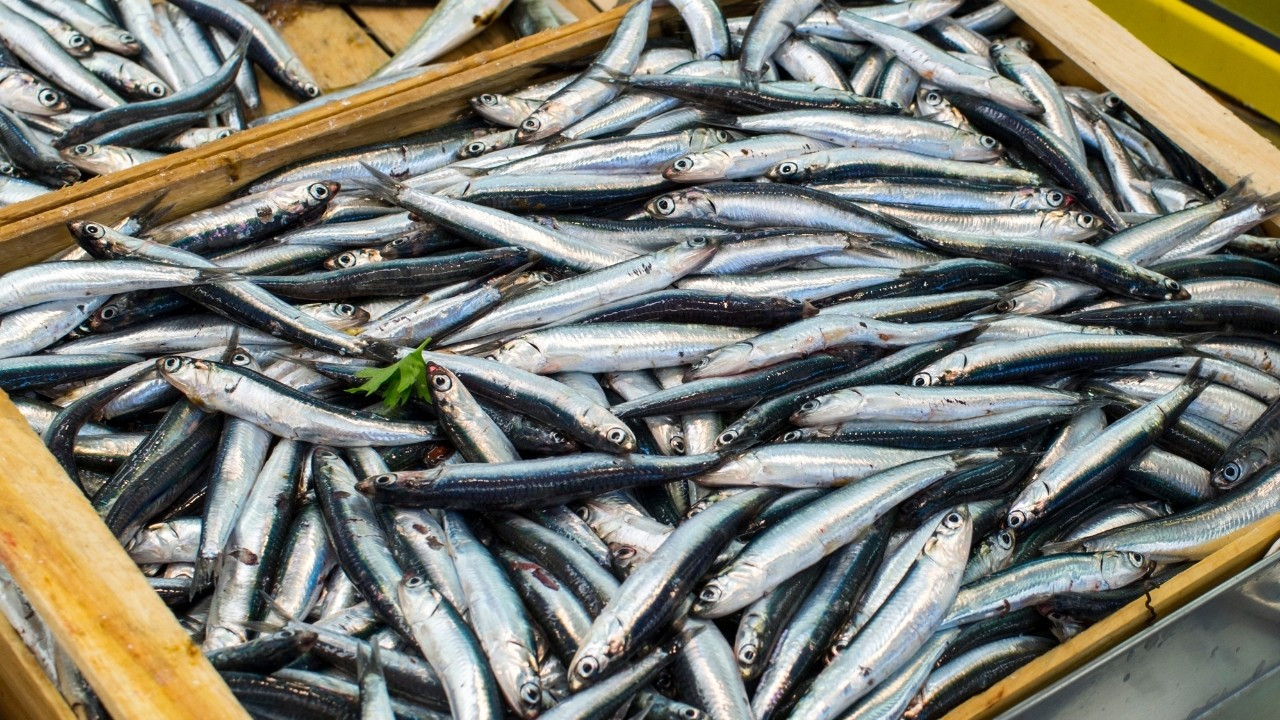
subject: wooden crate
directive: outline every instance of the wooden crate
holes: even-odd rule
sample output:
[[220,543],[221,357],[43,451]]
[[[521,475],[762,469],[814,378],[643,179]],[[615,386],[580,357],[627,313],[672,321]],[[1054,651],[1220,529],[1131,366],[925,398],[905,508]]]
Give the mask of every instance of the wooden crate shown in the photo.
[[[431,14],[432,7],[408,7],[353,4],[263,3],[267,16],[301,57],[325,91],[346,87],[363,80],[385,63],[391,54],[402,49],[413,33]],[[449,62],[511,43],[518,38],[506,21],[500,18],[476,38],[441,57],[437,62]],[[259,71],[259,81],[263,89],[264,111],[269,113],[294,106],[295,100]],[[563,4],[581,20],[595,16],[613,4],[595,4],[588,0],[564,0]]]
[[[347,5],[289,2],[265,3],[266,15],[327,93],[365,80],[408,42],[412,34],[432,12],[432,7],[403,7],[353,4]],[[88,180],[32,200],[0,208],[0,228],[7,228],[19,219],[67,205],[164,170],[186,166],[200,158],[214,156],[269,133],[286,132],[298,125],[293,122],[278,122],[266,127],[255,128],[193,150],[173,154],[131,169]],[[513,44],[519,39],[504,19],[500,19],[475,38],[441,57],[436,63],[450,63]],[[256,73],[261,92],[263,113],[272,113],[294,107],[298,101],[258,69]],[[613,6],[613,0],[561,0],[562,4],[582,20],[593,18]],[[310,123],[334,109],[351,105],[350,101],[340,101],[305,116]],[[24,256],[8,256],[0,261],[0,270],[9,270],[31,260]],[[520,40],[517,47],[528,50],[547,39],[548,32]]]
[[[245,715],[84,499],[7,399],[0,395],[0,556],[116,718],[237,718]],[[340,149],[436,127],[456,116],[475,92],[508,90],[527,83],[553,64],[597,51],[616,26],[622,11],[612,10],[571,26],[472,55],[442,69],[234,136],[215,147],[188,151],[109,178],[100,178],[0,215],[0,270],[31,264],[69,243],[64,222],[84,217],[107,221],[117,219],[166,189],[177,213],[204,207],[266,173],[313,155],[317,148]],[[1086,0],[1005,0],[1023,19],[1017,30],[1036,39],[1060,80],[1109,87],[1226,182],[1249,176],[1258,192],[1280,192],[1280,152]],[[1280,532],[1280,518],[1272,518],[1242,532],[1223,549],[962,705],[949,718],[984,718],[994,716],[1254,562]],[[68,717],[56,694],[32,672],[8,671],[26,651],[6,627],[0,632],[0,712],[13,717]],[[655,11],[655,25],[672,21],[671,9]]]

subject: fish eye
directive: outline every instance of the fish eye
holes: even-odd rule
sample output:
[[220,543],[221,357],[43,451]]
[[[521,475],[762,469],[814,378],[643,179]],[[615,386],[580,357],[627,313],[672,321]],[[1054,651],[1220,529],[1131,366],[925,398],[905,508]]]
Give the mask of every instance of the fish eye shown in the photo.
[[148,83],[145,89],[148,95],[158,98],[166,95],[167,92],[166,87],[158,83]]
[[997,539],[1000,545],[1007,548],[1013,546],[1015,539],[1013,533],[1006,529],[1007,530],[1001,530],[997,537]]
[[612,554],[615,560],[623,562],[631,559],[636,555],[636,551],[633,547],[627,546],[620,546],[614,550]]
[[994,138],[987,135],[982,135],[979,141],[982,146],[991,149],[993,149],[998,146],[998,141]]
[[716,440],[717,445],[724,447],[730,445],[738,439],[740,433],[736,430],[726,430],[719,435]]
[[896,100],[891,100],[886,103],[891,107],[897,109],[902,109],[902,103]]
[[118,312],[114,306],[107,306],[102,308],[99,314],[100,318],[104,320],[109,320],[113,319],[117,316]]
[[162,368],[167,371],[174,372],[180,369],[182,365],[182,359],[176,356],[171,356],[164,359],[162,363]]
[[539,119],[535,117],[527,117],[521,124],[521,129],[528,132],[535,132],[541,129],[541,123]]
[[1242,469],[1239,463],[1234,461],[1229,463],[1222,469],[1221,474],[1224,480],[1233,483],[1238,480],[1242,473]]
[[611,443],[615,445],[623,445],[629,438],[629,434],[625,429],[616,427],[609,430],[605,438]]
[[752,644],[742,645],[737,656],[740,663],[747,665],[753,664],[756,657],[756,647]]
[[336,260],[336,264],[340,267],[353,267],[356,263],[356,258],[354,253],[348,251],[339,255]]
[[528,705],[540,705],[541,697],[541,689],[538,683],[530,681],[521,685],[521,699]]
[[799,167],[797,163],[788,161],[780,164],[776,168],[776,174],[786,176],[795,174],[799,172]]
[[1066,196],[1062,193],[1056,190],[1051,190],[1046,193],[1045,197],[1048,204],[1052,207],[1061,207],[1066,201]]
[[691,169],[693,166],[693,162],[687,157],[683,157],[677,160],[676,160],[673,166],[676,170],[680,170],[682,171]]
[[1127,553],[1127,555],[1130,562],[1136,566],[1140,566],[1146,563],[1145,557],[1142,554],[1134,552]]
[[1007,516],[1006,523],[1009,527],[1015,529],[1024,525],[1027,519],[1025,513],[1021,511],[1013,511]]
[[423,577],[418,575],[414,575],[405,580],[405,586],[410,589],[421,587],[426,583]]
[[812,412],[818,409],[821,405],[820,400],[814,399],[804,403],[799,410],[802,412]]
[[951,512],[944,519],[943,524],[947,527],[952,529],[960,527],[963,523],[963,518],[959,513]]
[[295,632],[293,630],[285,629],[279,631],[275,633],[275,637],[281,639],[287,639],[291,638],[295,636]]
[[233,355],[231,363],[234,365],[241,366],[246,366],[250,364],[252,360],[252,357],[246,353],[242,352],[238,352]]
[[498,104],[498,99],[495,95],[486,93],[479,96],[479,101],[483,104],[489,106],[493,106]]
[[93,147],[87,144],[78,144],[72,150],[72,154],[79,156],[84,156],[93,154]]
[[669,197],[662,197],[657,200],[654,205],[659,214],[668,215],[674,212],[675,208],[675,202]]
[[344,303],[336,305],[334,309],[336,313],[341,316],[350,316],[355,314],[356,310],[354,305]]
[[925,97],[925,103],[932,105],[937,105],[942,103],[943,99],[941,95],[935,91],[929,91]]
[[76,48],[84,47],[87,43],[86,38],[82,35],[76,33],[69,36],[68,37],[67,43],[69,47]]
[[700,720],[702,717],[702,713],[694,707],[686,707],[681,713],[682,716],[688,720]]
[[320,89],[315,85],[311,83],[304,83],[302,87],[304,94],[313,98],[319,96],[321,93]]
[[682,437],[676,436],[671,439],[670,444],[670,449],[677,454],[684,454],[686,451],[686,445],[684,440]]
[[125,44],[133,44],[137,42],[135,37],[130,33],[126,32],[122,32],[117,35],[117,39],[120,43]]
[[1077,223],[1083,228],[1091,228],[1096,224],[1096,219],[1093,215],[1086,213],[1081,213],[1077,218]]
[[998,312],[1007,313],[1012,312],[1017,306],[1016,300],[1010,299],[1002,299],[996,303],[995,307]]
[[481,154],[485,152],[487,146],[483,142],[475,141],[466,146],[466,152],[472,154]]
[[588,656],[579,660],[577,664],[576,671],[578,675],[583,678],[589,678],[593,676],[599,668],[598,662],[592,657]]
[[589,509],[585,506],[580,506],[574,510],[575,514],[585,521],[589,520],[591,514]]
[[1055,622],[1063,622],[1066,618],[1062,613],[1058,611],[1051,611],[1047,616],[1048,619]]
[[926,387],[931,385],[933,381],[932,375],[922,372],[915,375],[912,380],[912,385],[918,387]]
[[1172,292],[1178,292],[1181,288],[1180,284],[1175,280],[1171,278],[1166,278],[1163,282],[1164,287],[1168,290]]
[[715,134],[717,139],[722,142],[728,142],[732,137],[727,130],[716,130]]
[[1114,109],[1120,107],[1122,103],[1121,99],[1113,93],[1108,92],[1103,96],[1103,103],[1106,107]]
[[105,235],[105,231],[104,227],[96,223],[88,223],[83,226],[83,230],[85,234],[91,237],[101,237]]
[[722,591],[718,586],[709,584],[702,589],[699,593],[699,600],[705,603],[713,603],[718,601],[722,595]]
[[431,381],[433,388],[439,391],[448,391],[452,386],[452,382],[448,376],[442,374],[438,374],[433,376]]
[[330,193],[329,189],[324,183],[314,183],[309,188],[309,193],[315,200],[323,200],[329,197]]
[[60,94],[54,90],[49,88],[45,88],[40,90],[37,95],[37,99],[40,104],[47,107],[52,107],[58,105],[62,99]]
[[1002,42],[991,43],[990,50],[993,52],[1000,52],[1004,51],[1008,47]]
[[781,438],[782,442],[796,442],[802,439],[802,432],[799,430],[792,430],[785,433]]
[[383,474],[376,476],[373,480],[374,485],[385,487],[394,484],[396,480],[396,475],[389,473],[387,474]]

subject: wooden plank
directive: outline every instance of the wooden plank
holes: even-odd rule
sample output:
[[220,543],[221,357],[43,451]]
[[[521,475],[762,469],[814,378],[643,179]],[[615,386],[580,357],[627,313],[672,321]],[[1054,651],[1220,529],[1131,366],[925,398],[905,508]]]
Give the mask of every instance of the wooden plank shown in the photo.
[[[164,190],[175,214],[202,208],[269,171],[316,154],[319,149],[336,150],[400,136],[437,126],[463,111],[466,98],[483,88],[500,91],[528,83],[548,66],[598,51],[614,30],[626,9],[620,8],[571,25],[510,43],[385,87],[374,89],[346,102],[323,106],[287,119],[242,132],[228,138],[51,193],[24,204],[0,210],[0,272],[41,260],[70,242],[64,223],[84,217],[108,222],[118,219]],[[674,9],[662,8],[653,12],[656,22],[675,17]]]
[[1226,546],[1177,575],[1161,586],[1093,625],[1067,642],[1057,646],[1016,671],[988,690],[971,698],[945,716],[943,720],[976,720],[994,717],[1104,653],[1145,628],[1234,576],[1261,558],[1280,534],[1280,516],[1273,516],[1237,533]]
[[[412,7],[406,8],[379,6],[351,6],[351,11],[360,18],[367,28],[383,45],[397,52],[406,46],[412,36],[433,11],[433,8]],[[461,59],[476,53],[496,48],[516,40],[517,36],[506,21],[500,17],[479,35],[461,46],[445,54],[433,62],[449,62]]]
[[33,655],[29,652],[15,630],[4,617],[0,615],[0,666],[3,670],[0,680],[0,720],[76,720],[74,716],[61,696],[45,674]]
[[1066,56],[1073,58],[1085,72],[1122,98],[1130,106],[1228,184],[1251,175],[1253,189],[1263,195],[1280,191],[1280,151],[1251,129],[1193,82],[1087,0],[1007,0],[1006,4]]
[[[388,56],[368,34],[342,7],[329,5],[319,6],[308,5],[287,7],[279,12],[268,13],[286,41],[298,54],[324,91],[348,86],[365,79],[386,61]],[[270,113],[294,106],[297,102],[293,96],[268,79],[258,70],[264,113]]]
[[7,396],[0,392],[0,512],[0,561],[8,570],[114,717],[204,720],[208,718],[249,718],[243,709],[86,500],[80,489],[66,476]]

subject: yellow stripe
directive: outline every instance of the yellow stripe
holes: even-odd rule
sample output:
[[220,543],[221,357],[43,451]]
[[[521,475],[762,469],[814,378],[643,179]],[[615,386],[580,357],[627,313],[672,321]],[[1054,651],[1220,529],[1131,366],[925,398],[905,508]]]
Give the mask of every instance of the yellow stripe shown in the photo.
[[1280,84],[1280,54],[1179,0],[1092,0],[1095,4],[1128,29],[1155,51],[1185,71],[1274,120],[1280,121],[1280,94],[1274,91]]

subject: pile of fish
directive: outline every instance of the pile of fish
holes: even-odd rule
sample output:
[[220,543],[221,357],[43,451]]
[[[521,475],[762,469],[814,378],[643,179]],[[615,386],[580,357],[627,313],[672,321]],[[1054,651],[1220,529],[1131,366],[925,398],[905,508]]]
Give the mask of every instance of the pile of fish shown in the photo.
[[[231,135],[251,123],[266,122],[422,72],[426,63],[473,38],[503,13],[511,1],[446,0],[441,2],[404,49],[366,81],[322,98],[320,86],[272,24],[247,3],[229,0],[0,0],[0,207],[30,199],[85,177],[113,172]],[[525,36],[577,20],[555,0],[519,0],[509,15],[517,32]],[[255,66],[304,104],[295,108],[261,118],[261,97],[253,70]]]
[[[651,0],[640,0],[587,68],[566,78],[472,100],[475,115],[426,134],[323,156],[262,178],[227,203],[161,223],[146,209],[111,226],[86,218],[69,224],[78,246],[48,261],[0,275],[0,383],[250,712],[260,717],[471,718],[935,718],[1222,546],[1233,532],[1280,511],[1280,247],[1251,230],[1280,210],[1278,199],[1223,185],[1113,94],[1057,85],[1004,28],[1012,16],[999,2],[956,14],[960,0],[829,8],[812,1],[767,0],[752,18],[723,18],[711,3],[678,3],[690,39],[648,40]],[[96,698],[7,581],[3,608],[83,718],[102,715]]]

